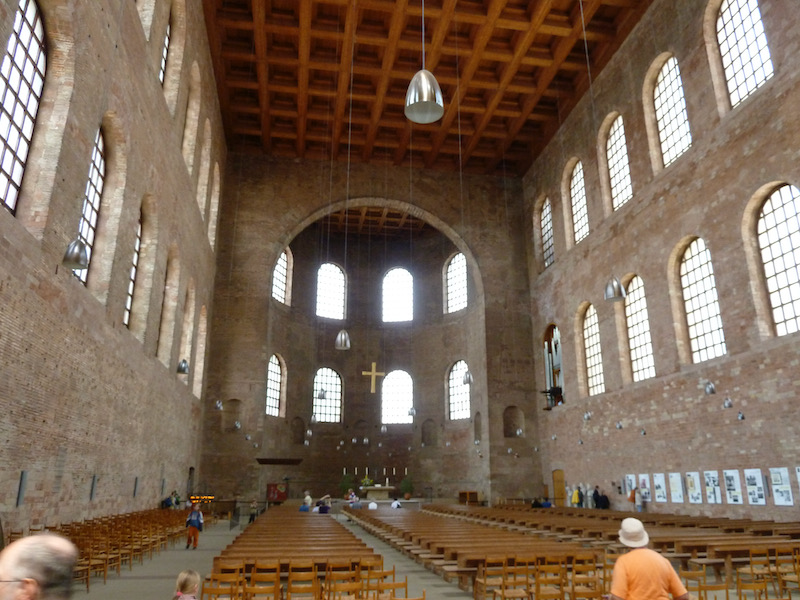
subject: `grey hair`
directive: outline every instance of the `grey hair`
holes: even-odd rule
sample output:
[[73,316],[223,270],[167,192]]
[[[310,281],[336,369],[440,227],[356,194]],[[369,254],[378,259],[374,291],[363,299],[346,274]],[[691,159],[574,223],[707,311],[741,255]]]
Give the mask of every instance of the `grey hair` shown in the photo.
[[72,590],[73,570],[78,557],[78,551],[72,542],[61,536],[50,533],[45,533],[24,538],[18,542],[22,544],[15,556],[16,560],[9,566],[10,574],[16,579],[32,579],[37,582],[41,591],[40,600],[67,600],[72,597]]

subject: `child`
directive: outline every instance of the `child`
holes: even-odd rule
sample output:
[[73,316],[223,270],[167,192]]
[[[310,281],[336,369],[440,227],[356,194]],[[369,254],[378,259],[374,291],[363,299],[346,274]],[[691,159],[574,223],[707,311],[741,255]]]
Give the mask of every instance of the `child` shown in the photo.
[[199,591],[200,579],[199,573],[190,569],[181,572],[178,577],[176,583],[176,591],[173,600],[196,600]]

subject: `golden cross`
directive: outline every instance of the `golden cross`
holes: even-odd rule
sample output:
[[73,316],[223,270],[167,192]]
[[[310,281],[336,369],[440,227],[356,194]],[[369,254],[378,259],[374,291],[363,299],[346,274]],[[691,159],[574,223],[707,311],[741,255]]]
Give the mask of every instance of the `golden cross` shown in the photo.
[[371,371],[362,371],[362,376],[371,376],[371,385],[370,392],[374,394],[376,390],[375,385],[376,387],[376,376],[383,376],[386,374],[383,372],[376,372],[376,363],[372,361],[372,367]]

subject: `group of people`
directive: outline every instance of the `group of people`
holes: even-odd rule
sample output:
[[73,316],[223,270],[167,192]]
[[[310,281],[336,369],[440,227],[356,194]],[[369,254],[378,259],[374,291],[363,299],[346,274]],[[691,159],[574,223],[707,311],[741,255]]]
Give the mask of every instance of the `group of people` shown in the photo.
[[[65,537],[52,533],[42,533],[23,538],[12,543],[0,552],[0,600],[67,600],[72,597],[73,570],[79,556],[78,548]],[[630,550],[618,558],[614,566],[609,600],[668,600],[671,594],[673,600],[689,600],[689,594],[669,561],[658,553],[647,548],[649,537],[641,521],[634,518],[625,518],[618,533],[620,542]],[[184,570],[178,576],[173,600],[196,600],[200,589],[201,577],[196,570]],[[198,505],[193,508],[192,513],[199,512]],[[202,512],[198,520],[202,530]]]

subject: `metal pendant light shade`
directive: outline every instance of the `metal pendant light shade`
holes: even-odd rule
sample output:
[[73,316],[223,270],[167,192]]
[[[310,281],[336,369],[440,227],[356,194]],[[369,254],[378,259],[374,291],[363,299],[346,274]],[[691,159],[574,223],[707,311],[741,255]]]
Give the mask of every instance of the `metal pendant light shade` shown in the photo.
[[187,360],[185,359],[181,359],[178,364],[177,369],[177,373],[180,374],[188,374],[189,372],[189,364]]
[[466,385],[471,385],[474,381],[473,377],[470,371],[465,371],[463,377],[463,384]]
[[69,243],[62,260],[62,265],[70,269],[79,270],[88,268],[89,264],[89,260],[88,251],[85,243],[78,236]]
[[335,350],[349,350],[351,347],[350,337],[348,332],[344,328],[338,332],[335,341]]
[[404,113],[406,117],[414,123],[423,124],[433,123],[441,118],[444,112],[444,105],[442,91],[434,75],[428,70],[423,68],[416,73],[409,84],[406,96]]
[[604,294],[604,299],[607,301],[616,302],[624,300],[626,296],[626,292],[620,281],[617,277],[613,277],[606,283]]

